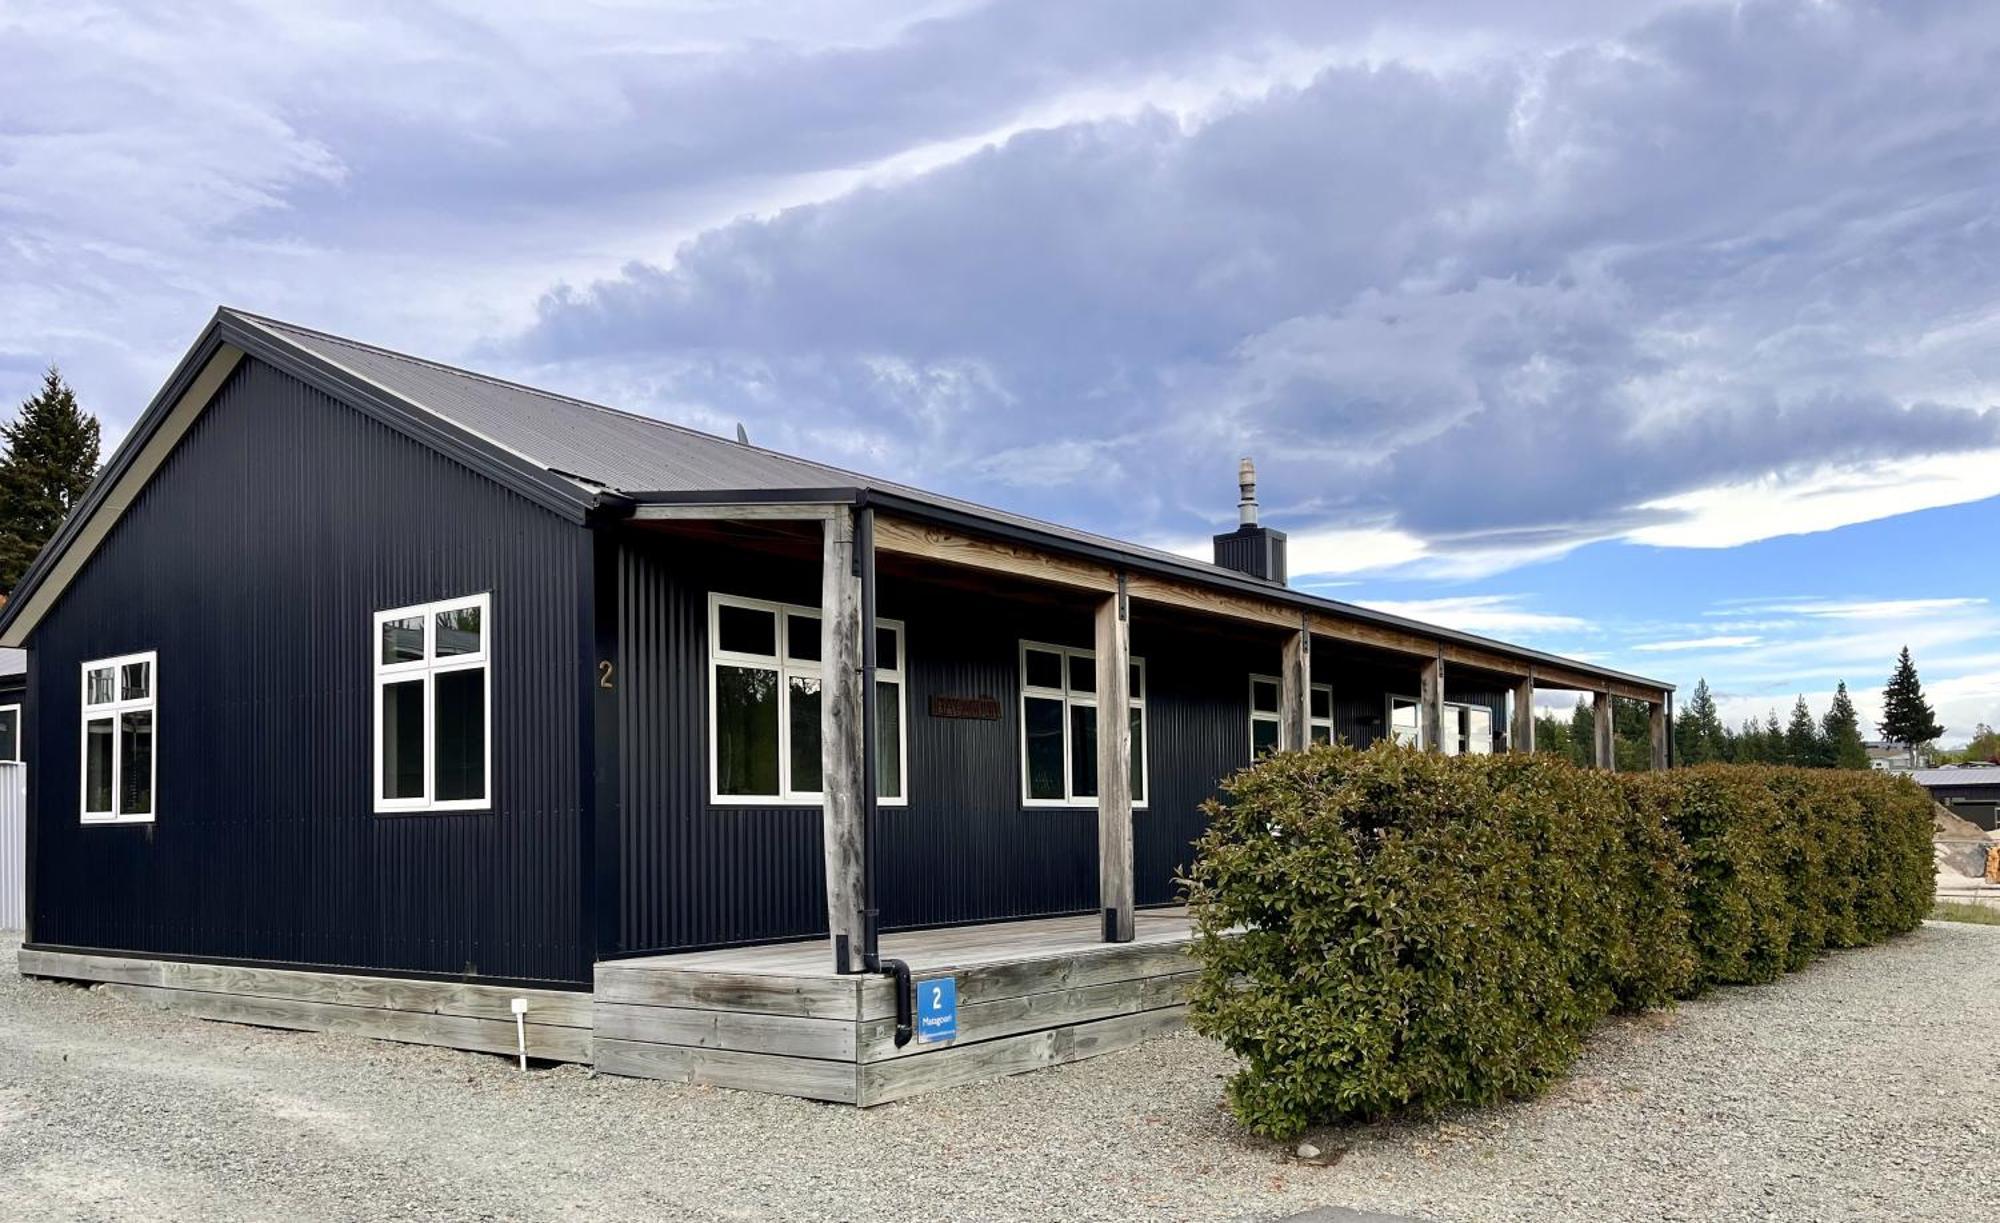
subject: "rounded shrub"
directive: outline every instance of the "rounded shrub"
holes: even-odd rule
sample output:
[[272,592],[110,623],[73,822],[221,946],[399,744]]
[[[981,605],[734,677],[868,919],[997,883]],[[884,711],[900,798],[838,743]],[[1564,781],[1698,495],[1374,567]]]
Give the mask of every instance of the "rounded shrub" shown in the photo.
[[1590,1030],[1611,1010],[1660,1007],[1712,984],[1767,981],[1829,948],[1862,945],[1914,927],[1929,909],[1929,809],[1914,784],[1862,773],[1714,766],[1617,777],[1540,755],[1450,757],[1381,743],[1365,752],[1338,745],[1269,755],[1224,782],[1187,883],[1201,969],[1191,1000],[1191,1020],[1240,1059],[1228,1096],[1235,1115],[1254,1131],[1285,1138],[1316,1122],[1493,1102],[1534,1093],[1570,1064]]

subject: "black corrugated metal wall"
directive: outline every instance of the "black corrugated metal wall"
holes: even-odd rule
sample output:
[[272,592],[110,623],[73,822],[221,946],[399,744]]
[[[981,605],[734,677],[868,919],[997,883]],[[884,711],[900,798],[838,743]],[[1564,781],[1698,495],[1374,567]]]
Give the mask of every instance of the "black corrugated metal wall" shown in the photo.
[[[622,824],[616,954],[808,936],[825,930],[820,808],[816,806],[716,806],[707,799],[707,599],[710,591],[817,607],[820,581],[816,564],[657,536],[627,535],[620,548],[619,602]],[[1095,911],[1098,904],[1095,809],[1027,807],[1021,803],[1018,650],[1022,639],[1089,649],[1093,630],[1089,611],[1006,600],[883,576],[879,613],[907,626],[910,804],[881,809],[878,886],[884,927],[892,928]],[[1280,647],[1149,617],[1142,608],[1133,621],[1134,654],[1147,660],[1149,803],[1135,815],[1135,876],[1140,905],[1177,901],[1176,879],[1205,823],[1199,809],[1219,780],[1249,761],[1248,676],[1279,672]],[[1415,688],[1416,666],[1359,665],[1328,653],[1315,659],[1315,678],[1335,685],[1337,730],[1350,741],[1365,744],[1380,736],[1384,693]],[[931,696],[998,698],[999,721],[931,717]],[[1454,686],[1453,700],[1494,699]]]
[[[584,915],[578,732],[584,681],[577,673],[590,534],[281,372],[246,358],[34,635],[38,710],[32,939],[43,945],[563,983],[587,983],[592,955]],[[376,610],[491,590],[493,810],[473,813],[377,815],[372,812],[372,615]],[[158,650],[157,823],[87,827],[77,822],[79,663],[140,650]]]

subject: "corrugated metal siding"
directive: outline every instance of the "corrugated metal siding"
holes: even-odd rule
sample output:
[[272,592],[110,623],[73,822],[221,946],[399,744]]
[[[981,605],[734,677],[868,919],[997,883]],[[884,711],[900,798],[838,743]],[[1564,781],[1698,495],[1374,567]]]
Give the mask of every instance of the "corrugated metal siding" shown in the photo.
[[27,799],[26,782],[27,768],[23,764],[0,762],[0,930],[21,930],[25,923],[26,854],[25,849]]
[[[619,951],[631,952],[813,935],[825,928],[820,808],[715,807],[707,803],[706,610],[709,589],[812,606],[818,603],[817,566],[657,540],[633,540],[621,555],[623,814]],[[1021,803],[1017,650],[1022,638],[1089,647],[1092,623],[1087,611],[999,603],[977,594],[883,577],[880,614],[906,622],[911,805],[881,808],[878,896],[885,929],[1091,911],[1097,906],[1096,817],[1093,809],[1024,808]],[[1219,778],[1248,761],[1247,674],[1277,669],[1276,646],[1261,654],[1232,642],[1170,633],[1138,621],[1134,651],[1148,659],[1152,802],[1135,820],[1135,866],[1140,904],[1176,900],[1173,880],[1203,824],[1198,808]],[[931,696],[995,696],[1003,709],[1000,721],[932,718]]]
[[[592,951],[583,924],[578,723],[584,680],[577,674],[587,533],[266,365],[243,363],[36,633],[36,887],[30,935],[38,943],[194,956],[571,983],[587,982]],[[471,814],[372,814],[372,612],[482,590],[492,591],[494,810]],[[137,826],[81,826],[77,819],[78,666],[85,660],[147,649],[159,651],[157,823]]]

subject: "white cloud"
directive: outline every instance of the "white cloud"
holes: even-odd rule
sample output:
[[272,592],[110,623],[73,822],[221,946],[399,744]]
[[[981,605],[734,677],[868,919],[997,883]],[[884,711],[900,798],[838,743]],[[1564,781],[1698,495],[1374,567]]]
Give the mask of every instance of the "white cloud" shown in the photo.
[[1814,599],[1762,602],[1752,605],[1759,611],[1845,620],[1904,620],[1944,612],[1983,606],[1989,601],[1984,597],[1962,596],[1950,597],[1858,600]]
[[1640,643],[1629,647],[1635,651],[1653,653],[1740,649],[1759,645],[1763,638],[1751,635],[1718,635],[1708,637]]
[[1817,532],[1906,513],[2000,496],[2000,449],[1983,449],[1970,452],[1821,467],[1799,475],[1769,475],[1746,481],[1723,484],[1644,502],[1639,508],[1672,516],[1669,520],[1631,530],[1628,537],[1636,542],[1673,547],[1726,548],[1779,536]]
[[1480,595],[1411,600],[1361,600],[1362,605],[1384,612],[1463,631],[1484,634],[1525,636],[1558,632],[1588,632],[1593,627],[1589,621],[1571,615],[1542,612],[1521,606],[1522,595]]

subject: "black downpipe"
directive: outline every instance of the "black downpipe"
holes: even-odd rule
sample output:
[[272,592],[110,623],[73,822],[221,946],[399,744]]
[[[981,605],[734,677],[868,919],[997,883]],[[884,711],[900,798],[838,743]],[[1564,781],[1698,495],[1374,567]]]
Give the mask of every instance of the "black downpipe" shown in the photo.
[[879,949],[879,911],[876,901],[876,870],[878,802],[877,783],[879,725],[877,697],[878,658],[875,548],[873,534],[874,510],[864,503],[854,511],[854,550],[860,581],[860,611],[862,643],[862,727],[863,905],[862,954],[864,970],[894,977],[896,996],[896,1026],[893,1045],[900,1048],[912,1040],[914,1000],[910,969],[903,960],[882,958]]

